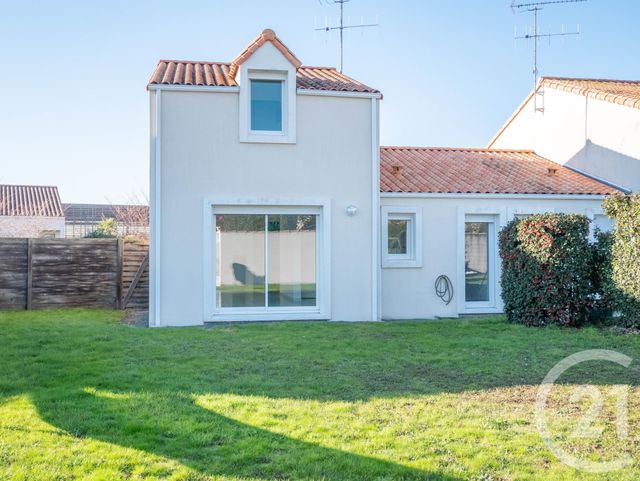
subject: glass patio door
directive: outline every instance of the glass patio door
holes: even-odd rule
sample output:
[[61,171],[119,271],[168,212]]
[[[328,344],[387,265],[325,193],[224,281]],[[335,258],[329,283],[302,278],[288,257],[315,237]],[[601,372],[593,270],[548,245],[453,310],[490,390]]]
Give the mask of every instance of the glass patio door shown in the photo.
[[236,312],[263,312],[269,310],[283,311],[312,309],[317,307],[317,258],[318,254],[317,241],[318,232],[317,223],[319,215],[311,213],[291,214],[287,213],[215,213],[216,255],[216,309],[225,311],[232,310]]
[[467,308],[480,307],[495,307],[495,219],[491,216],[467,216],[465,223],[465,237],[464,241],[465,257],[464,273],[465,285],[465,299]]

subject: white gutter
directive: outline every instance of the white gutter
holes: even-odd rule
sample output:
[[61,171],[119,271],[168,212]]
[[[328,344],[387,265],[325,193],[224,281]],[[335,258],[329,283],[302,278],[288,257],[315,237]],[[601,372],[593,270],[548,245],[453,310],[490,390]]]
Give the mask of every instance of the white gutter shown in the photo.
[[232,93],[239,93],[239,87],[235,86],[210,86],[188,85],[174,85],[156,84],[147,86],[148,90],[153,91],[188,91],[209,92]]
[[603,199],[608,195],[600,194],[511,194],[493,194],[471,193],[415,193],[411,192],[407,193],[385,192],[380,192],[380,198],[458,198],[471,199],[528,199],[551,200],[582,199],[580,200],[599,200]]
[[337,97],[362,98],[381,99],[382,97],[381,93],[361,92],[337,91],[324,90],[308,89],[302,89],[298,88],[296,92],[300,95],[325,96]]
[[[241,89],[237,86],[213,86],[191,85],[152,84],[147,87],[149,91],[182,91],[205,92],[234,93],[238,93]],[[382,98],[381,93],[360,92],[338,91],[307,89],[303,89],[297,88],[297,94],[302,95],[320,96],[341,97],[353,98],[378,99]]]

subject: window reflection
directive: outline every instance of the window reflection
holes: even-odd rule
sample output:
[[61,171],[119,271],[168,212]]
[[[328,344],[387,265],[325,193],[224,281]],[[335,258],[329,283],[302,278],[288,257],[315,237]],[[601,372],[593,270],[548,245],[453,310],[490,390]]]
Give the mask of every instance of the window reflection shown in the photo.
[[465,295],[466,301],[473,302],[487,302],[490,300],[489,291],[489,223],[485,222],[465,222]]

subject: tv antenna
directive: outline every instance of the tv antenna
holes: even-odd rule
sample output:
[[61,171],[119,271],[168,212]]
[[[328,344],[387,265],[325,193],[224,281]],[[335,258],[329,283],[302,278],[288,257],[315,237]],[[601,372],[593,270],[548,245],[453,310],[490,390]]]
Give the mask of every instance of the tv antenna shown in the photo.
[[329,32],[335,30],[339,30],[340,44],[340,66],[339,70],[342,74],[343,68],[344,34],[344,30],[349,29],[374,27],[378,26],[378,23],[368,24],[362,23],[358,25],[344,25],[344,4],[349,2],[351,0],[318,0],[321,5],[325,3],[329,5],[338,4],[340,9],[339,25],[333,27],[329,25],[327,20],[325,27],[314,28],[317,31],[322,31]]
[[550,43],[552,37],[576,36],[581,34],[578,24],[576,31],[565,32],[563,26],[561,32],[551,33],[540,33],[538,22],[538,12],[548,5],[579,3],[585,2],[588,0],[551,0],[521,3],[517,0],[512,0],[511,8],[514,13],[533,12],[533,26],[531,31],[527,32],[523,35],[518,35],[514,31],[514,40],[533,40],[533,66],[534,88],[534,107],[535,111],[544,111],[544,107],[538,109],[537,102],[537,96],[543,94],[536,91],[539,76],[538,61],[538,41],[542,38],[548,38]]

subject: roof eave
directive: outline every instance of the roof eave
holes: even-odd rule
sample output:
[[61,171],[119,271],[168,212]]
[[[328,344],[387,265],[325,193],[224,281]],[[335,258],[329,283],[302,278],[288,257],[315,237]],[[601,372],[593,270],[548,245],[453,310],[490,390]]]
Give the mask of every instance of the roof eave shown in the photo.
[[601,200],[614,193],[520,193],[496,192],[492,193],[472,192],[436,192],[432,191],[426,192],[419,192],[415,191],[407,192],[398,192],[380,191],[380,197],[429,198],[483,198],[487,199],[491,198],[500,199],[512,198],[529,199],[555,199],[559,200],[566,199]]

